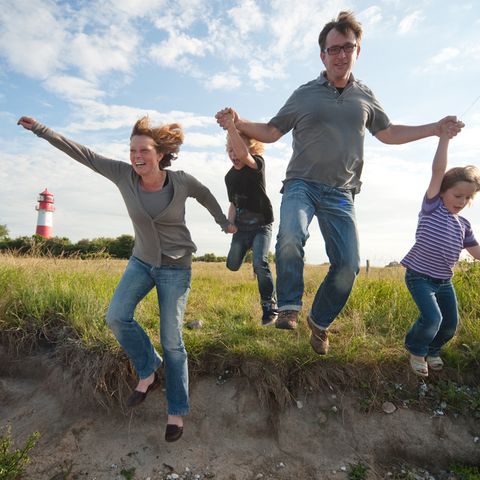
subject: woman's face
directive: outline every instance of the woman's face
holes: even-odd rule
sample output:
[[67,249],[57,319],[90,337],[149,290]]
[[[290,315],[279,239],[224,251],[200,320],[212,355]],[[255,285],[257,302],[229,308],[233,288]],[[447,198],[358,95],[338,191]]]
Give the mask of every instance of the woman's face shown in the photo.
[[133,168],[136,173],[141,176],[150,175],[159,171],[159,163],[163,156],[163,154],[156,151],[154,140],[150,137],[145,135],[136,135],[131,138],[130,145],[130,160]]

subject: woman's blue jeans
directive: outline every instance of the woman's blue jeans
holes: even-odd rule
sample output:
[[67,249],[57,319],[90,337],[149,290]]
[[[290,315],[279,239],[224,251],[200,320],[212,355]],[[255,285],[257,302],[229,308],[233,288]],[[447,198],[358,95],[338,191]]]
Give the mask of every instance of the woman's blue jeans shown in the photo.
[[315,214],[325,242],[326,252],[330,261],[330,267],[328,273],[317,291],[310,313],[313,321],[322,328],[327,328],[341,311],[348,298],[359,270],[359,246],[353,198],[351,190],[296,179],[285,182],[280,214],[280,224],[276,247],[278,310],[300,310],[304,288],[303,272],[304,268],[304,247],[309,236],[308,228]]
[[185,416],[189,411],[187,354],[182,337],[182,324],[188,296],[190,290],[191,268],[168,265],[158,267],[154,267],[132,256],[111,300],[106,316],[106,320],[120,344],[128,355],[140,379],[147,378],[161,365],[162,359],[153,346],[149,337],[134,318],[134,312],[139,302],[156,286],[160,317],[160,339],[164,357],[167,402],[169,415]]
[[238,231],[233,235],[230,248],[227,259],[226,265],[229,270],[236,271],[240,268],[247,252],[251,247],[253,259],[253,268],[257,278],[259,291],[262,305],[271,305],[276,303],[273,279],[268,260],[268,256],[272,233],[272,225],[268,224],[251,231]]
[[442,347],[454,336],[458,322],[458,309],[455,291],[451,280],[437,280],[425,275],[407,269],[405,277],[406,284],[419,310],[420,314],[418,318],[407,334],[405,340],[405,346],[410,353],[419,356],[439,356]]

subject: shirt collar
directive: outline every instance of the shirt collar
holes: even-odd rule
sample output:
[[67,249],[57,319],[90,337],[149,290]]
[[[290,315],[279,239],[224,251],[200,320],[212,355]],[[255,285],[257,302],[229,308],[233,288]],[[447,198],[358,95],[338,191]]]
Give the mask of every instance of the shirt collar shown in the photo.
[[[317,80],[321,85],[328,84],[326,85],[330,84],[330,83],[327,78],[326,73],[327,73],[326,70],[323,70],[317,79]],[[350,84],[354,83],[356,81],[354,76],[353,73],[351,73],[349,79],[349,83],[348,81],[347,86]]]

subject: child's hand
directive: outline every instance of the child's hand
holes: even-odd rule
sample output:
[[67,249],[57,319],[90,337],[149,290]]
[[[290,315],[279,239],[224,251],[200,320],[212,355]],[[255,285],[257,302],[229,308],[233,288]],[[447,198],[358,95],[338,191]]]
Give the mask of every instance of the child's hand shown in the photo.
[[447,116],[437,122],[435,129],[435,134],[440,137],[445,137],[450,139],[457,135],[461,130],[465,126],[463,122],[458,120],[456,116]]
[[216,113],[215,117],[219,126],[226,130],[235,126],[235,122],[239,119],[238,115],[235,110],[229,107],[227,107]]
[[226,228],[226,233],[233,234],[237,233],[237,227],[233,224],[230,223]]

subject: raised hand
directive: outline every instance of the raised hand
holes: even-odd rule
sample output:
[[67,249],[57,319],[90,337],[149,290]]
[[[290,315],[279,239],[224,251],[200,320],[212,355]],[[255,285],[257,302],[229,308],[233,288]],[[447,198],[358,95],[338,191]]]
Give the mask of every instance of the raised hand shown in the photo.
[[229,107],[227,107],[216,113],[215,117],[219,126],[226,130],[233,125],[237,121],[239,117],[235,110]]
[[17,125],[21,125],[24,128],[28,130],[31,130],[33,126],[33,124],[37,121],[33,118],[28,116],[23,116],[17,121]]
[[440,137],[441,136],[445,136],[450,139],[457,135],[462,129],[466,125],[462,121],[458,120],[456,116],[446,116],[437,122],[435,129],[435,134]]

